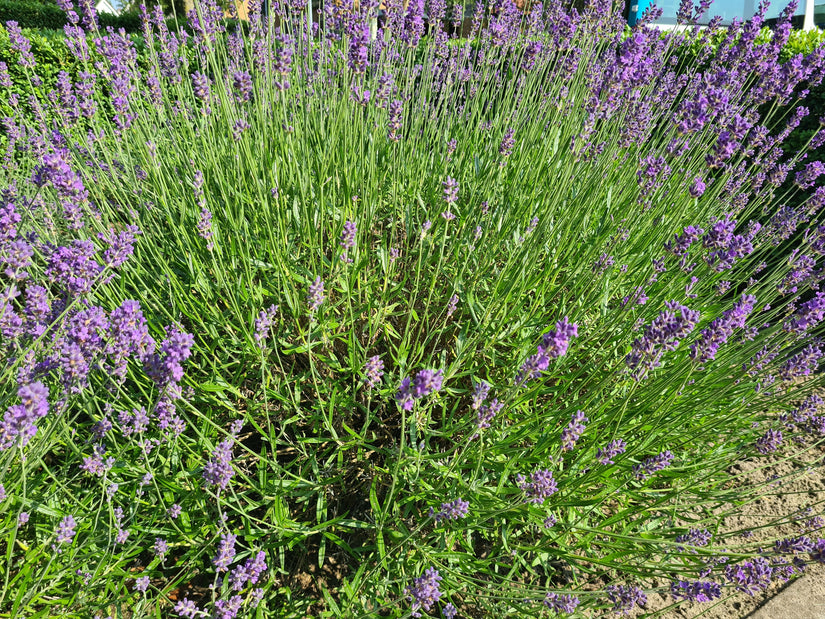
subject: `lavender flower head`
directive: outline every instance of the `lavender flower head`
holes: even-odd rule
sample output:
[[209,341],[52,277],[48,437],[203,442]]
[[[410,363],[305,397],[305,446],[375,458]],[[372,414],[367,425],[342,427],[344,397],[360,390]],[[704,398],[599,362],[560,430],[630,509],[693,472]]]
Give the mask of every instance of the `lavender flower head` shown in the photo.
[[507,158],[511,155],[515,145],[514,132],[513,128],[509,128],[505,133],[500,144],[499,149],[499,153],[502,157]]
[[665,451],[655,456],[650,457],[633,467],[634,477],[638,480],[642,481],[647,479],[655,473],[665,468],[671,464],[673,459],[673,454],[669,451]]
[[193,619],[203,614],[194,602],[185,597],[176,603],[174,609],[179,617],[183,617],[187,619]]
[[706,189],[706,186],[701,177],[696,177],[691,185],[689,189],[689,195],[695,199],[701,197],[704,193]]
[[458,197],[459,184],[456,180],[448,176],[443,183],[444,195],[444,199],[447,204],[453,204],[457,201]]
[[557,358],[566,354],[571,339],[578,336],[578,329],[577,324],[569,322],[568,318],[566,317],[556,323],[556,327],[545,334],[542,341],[546,354],[553,358]]
[[474,384],[472,407],[474,410],[478,410],[486,399],[487,396],[490,390],[490,384],[484,381]]
[[733,308],[724,312],[720,317],[711,322],[709,326],[701,332],[699,339],[690,346],[690,354],[691,358],[701,363],[714,359],[720,346],[725,343],[733,333],[735,329],[744,328],[747,317],[754,309],[756,302],[755,296],[743,294],[739,302],[735,304]]
[[516,379],[516,384],[521,384],[530,379],[537,378],[549,367],[550,360],[557,358],[566,354],[571,339],[577,336],[577,324],[569,322],[567,316],[560,321],[556,323],[556,328],[551,330],[544,335],[535,355],[530,356],[521,367]]
[[477,432],[471,437],[471,441],[479,437],[479,433],[482,429],[486,429],[490,427],[490,423],[503,407],[503,402],[501,402],[497,399],[493,399],[490,403],[481,405],[477,415]]
[[442,579],[435,568],[428,568],[422,576],[413,580],[413,584],[408,586],[405,591],[407,597],[412,603],[412,617],[422,617],[419,608],[429,612],[442,595],[438,584]]
[[626,450],[626,443],[622,439],[618,439],[611,442],[603,448],[599,448],[597,451],[596,457],[601,464],[606,465],[614,464],[613,458],[625,452]]
[[340,245],[346,250],[355,248],[356,244],[356,240],[357,228],[355,223],[351,221],[345,221],[344,228],[341,237]]
[[543,602],[544,606],[558,614],[568,613],[573,613],[580,603],[579,598],[566,594],[560,595],[553,592],[548,592]]
[[18,397],[22,400],[20,404],[10,406],[7,410],[0,425],[0,452],[12,446],[19,440],[20,445],[24,446],[37,432],[35,422],[45,416],[49,412],[48,390],[40,381],[21,385],[18,390]]
[[783,435],[781,431],[769,429],[764,435],[757,440],[755,445],[756,449],[760,454],[765,455],[775,452],[781,445],[783,441]]
[[324,282],[322,281],[320,276],[317,276],[314,282],[309,286],[309,290],[307,298],[307,303],[308,301],[310,311],[313,312],[317,310],[325,300],[324,289]]
[[421,370],[412,381],[409,377],[403,379],[395,398],[403,409],[408,411],[413,409],[415,399],[420,399],[440,390],[443,382],[443,374],[442,370]]
[[412,385],[412,394],[414,398],[419,399],[438,391],[442,388],[443,380],[443,372],[440,370],[421,370],[416,376]]
[[149,587],[150,581],[150,576],[144,576],[136,579],[134,586],[134,590],[140,592],[145,593]]
[[679,581],[671,583],[671,595],[675,601],[685,600],[693,602],[708,602],[721,597],[721,586],[717,583],[709,581],[705,582],[699,581],[692,582],[684,581]]
[[459,498],[450,502],[442,503],[439,511],[437,512],[431,507],[429,515],[435,519],[436,523],[439,523],[444,520],[452,520],[466,517],[469,510],[469,502]]
[[213,559],[213,564],[219,572],[227,571],[236,553],[235,548],[236,536],[232,534],[222,533],[218,548],[218,551],[216,555]]
[[255,322],[255,329],[254,338],[257,344],[263,349],[267,337],[276,317],[279,307],[279,306],[273,304],[266,310],[261,310]]
[[212,224],[212,214],[208,209],[202,208],[199,220],[196,228],[200,237],[207,241],[206,249],[211,251],[214,247]]
[[457,306],[459,299],[458,295],[454,295],[450,298],[447,310],[447,317],[450,318],[457,308]]
[[585,429],[585,424],[590,420],[584,415],[583,411],[579,410],[571,416],[571,421],[564,429],[561,436],[562,448],[563,451],[570,451],[574,448],[576,443]]
[[635,340],[631,345],[631,352],[626,356],[625,361],[634,378],[639,381],[646,377],[650,370],[661,365],[661,359],[665,352],[675,350],[679,344],[693,329],[700,318],[700,313],[673,301],[665,303],[666,308],[644,331],[642,337]]
[[767,559],[763,557],[757,557],[752,560],[739,565],[725,567],[725,575],[727,580],[738,590],[751,595],[761,590],[767,589],[771,582],[774,571]]
[[72,515],[67,515],[59,522],[56,532],[56,541],[58,544],[71,543],[75,535],[76,521]]
[[517,475],[517,481],[521,490],[525,493],[526,502],[537,504],[541,504],[558,490],[557,484],[550,469],[536,470],[531,474],[529,482],[523,475]]
[[234,474],[231,462],[233,441],[229,438],[220,442],[214,450],[211,457],[204,466],[203,474],[203,478],[206,483],[211,486],[217,486],[222,490],[226,488]]
[[367,361],[364,367],[364,382],[367,388],[371,389],[380,383],[384,373],[384,363],[377,354],[369,359]]
[[642,589],[634,586],[615,585],[611,585],[606,588],[607,597],[614,605],[613,610],[617,613],[628,614],[636,606],[642,607],[646,604],[647,598]]

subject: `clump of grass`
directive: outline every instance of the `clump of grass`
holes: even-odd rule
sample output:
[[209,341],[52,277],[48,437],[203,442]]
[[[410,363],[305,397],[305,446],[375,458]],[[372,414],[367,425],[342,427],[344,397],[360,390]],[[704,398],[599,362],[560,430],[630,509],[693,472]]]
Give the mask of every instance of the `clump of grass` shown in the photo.
[[11,613],[183,616],[406,616],[522,616],[643,607],[656,579],[675,600],[712,601],[735,589],[755,592],[822,559],[821,521],[807,517],[798,534],[767,551],[723,530],[719,505],[741,506],[774,489],[738,484],[734,464],[782,452],[788,460],[821,447],[822,254],[823,165],[806,158],[825,138],[819,131],[801,151],[785,153],[781,146],[807,112],[796,94],[822,77],[823,50],[780,64],[793,9],[786,10],[770,44],[755,43],[764,13],[730,30],[715,54],[681,65],[676,52],[719,29],[662,34],[643,24],[627,33],[608,3],[591,3],[581,12],[536,4],[523,13],[511,2],[478,6],[470,39],[449,39],[444,4],[415,2],[392,4],[376,32],[374,3],[326,5],[320,26],[307,24],[305,3],[278,4],[269,19],[252,3],[250,31],[223,32],[216,4],[203,0],[188,18],[193,35],[167,32],[161,13],[144,13],[145,65],[124,33],[100,32],[88,2],[61,1],[70,18],[65,41],[87,70],[43,100],[23,33],[6,26],[32,87],[34,113],[7,120],[1,231],[4,417],[0,428],[5,569],[0,607]]

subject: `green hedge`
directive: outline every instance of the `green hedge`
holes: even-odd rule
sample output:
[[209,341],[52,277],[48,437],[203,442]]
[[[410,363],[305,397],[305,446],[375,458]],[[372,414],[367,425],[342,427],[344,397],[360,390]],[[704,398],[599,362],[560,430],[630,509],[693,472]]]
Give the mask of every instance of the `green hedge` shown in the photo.
[[[67,22],[66,14],[56,5],[22,0],[0,0],[0,24],[9,21],[16,21],[21,28],[43,29],[50,30],[61,30]],[[106,13],[98,13],[99,26],[104,29],[110,26],[116,29],[123,28],[128,32],[139,32],[141,28],[141,22],[139,12],[128,12],[118,15],[114,15]]]

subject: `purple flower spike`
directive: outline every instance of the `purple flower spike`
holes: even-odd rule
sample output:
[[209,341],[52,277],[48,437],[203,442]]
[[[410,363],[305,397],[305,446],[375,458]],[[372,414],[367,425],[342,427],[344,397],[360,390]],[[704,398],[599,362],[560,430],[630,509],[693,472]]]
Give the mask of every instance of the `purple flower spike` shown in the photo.
[[756,297],[743,294],[740,301],[730,310],[725,311],[721,316],[713,321],[707,328],[702,331],[698,340],[690,346],[690,354],[691,358],[701,363],[714,359],[720,345],[724,344],[736,329],[744,328],[747,317],[754,309],[756,302]]
[[821,564],[825,564],[825,539],[820,538],[815,542],[811,551],[810,552],[811,561],[815,561]]
[[212,456],[204,466],[203,474],[203,478],[206,483],[211,486],[217,486],[222,490],[226,488],[234,474],[231,462],[233,441],[230,439],[226,439],[218,444],[212,454]]
[[220,540],[217,553],[213,560],[213,564],[219,572],[227,571],[236,553],[235,548],[236,536],[232,534],[223,533]]
[[442,502],[440,510],[436,513],[431,507],[430,514],[435,520],[437,524],[444,520],[452,520],[466,517],[469,510],[469,502],[463,500],[459,498],[451,502],[443,503]]
[[471,438],[471,440],[478,438],[480,430],[489,428],[491,422],[503,407],[503,403],[497,399],[493,399],[490,403],[481,405],[477,415],[477,431]]
[[543,337],[544,352],[551,358],[557,358],[566,354],[571,339],[578,336],[577,324],[569,322],[568,318],[566,317],[556,323],[556,328],[549,331]]
[[324,289],[324,282],[322,281],[320,276],[317,276],[313,284],[309,285],[309,292],[307,297],[307,301],[309,304],[310,311],[313,312],[317,310],[325,300]]
[[188,619],[193,619],[203,614],[202,613],[195,603],[187,598],[185,596],[182,600],[178,601],[174,608],[175,612],[181,617]]
[[671,593],[675,601],[685,600],[693,602],[708,602],[721,597],[721,586],[717,583],[709,581],[707,582],[697,581],[693,582],[683,581],[678,581],[671,584]]
[[561,595],[548,591],[543,602],[546,607],[557,614],[568,614],[573,613],[580,603],[580,599],[574,596],[565,594]]
[[740,565],[731,566],[727,566],[725,570],[725,575],[729,583],[733,584],[737,590],[752,595],[758,591],[767,589],[771,582],[774,571],[767,559],[763,557],[757,557],[751,561],[746,562]]
[[211,251],[214,247],[214,243],[212,239],[213,235],[212,224],[212,214],[208,209],[202,208],[199,221],[196,228],[200,237],[207,241],[206,249]]
[[275,320],[279,307],[279,306],[273,304],[266,310],[261,310],[255,322],[255,329],[254,338],[257,344],[262,348],[265,346],[266,339]]
[[490,389],[490,385],[486,381],[482,381],[479,383],[475,383],[474,388],[472,402],[472,407],[474,410],[478,410],[486,399]]
[[537,504],[541,504],[558,490],[557,484],[552,472],[548,469],[534,471],[531,475],[529,481],[522,475],[517,475],[517,481],[521,490],[525,492],[526,502]]
[[636,606],[642,607],[646,604],[647,598],[642,589],[634,586],[615,585],[611,585],[606,588],[607,597],[614,605],[613,609],[615,613],[628,614]]
[[356,245],[356,240],[357,228],[355,223],[351,221],[346,221],[341,236],[340,244],[345,250],[354,249]]
[[401,138],[400,132],[402,128],[402,115],[403,103],[399,100],[393,100],[389,106],[388,112],[389,116],[387,125],[388,129],[388,137],[391,141],[398,142]]
[[48,389],[39,381],[28,385],[24,384],[18,390],[18,397],[22,400],[20,404],[9,406],[0,424],[0,452],[12,446],[19,440],[21,446],[25,446],[37,431],[36,422],[49,412]]
[[137,578],[134,585],[134,590],[140,592],[145,593],[148,589],[150,582],[150,576],[142,576],[144,577]]
[[421,617],[420,608],[428,612],[432,609],[433,605],[438,602],[442,594],[439,588],[439,583],[442,579],[435,568],[428,568],[422,576],[413,580],[413,584],[408,586],[405,591],[407,597],[412,603],[412,617]]
[[459,185],[457,181],[451,177],[447,177],[443,183],[444,195],[444,199],[447,204],[452,204],[456,202],[458,198]]
[[443,378],[443,374],[442,370],[421,370],[416,376],[412,388],[412,393],[414,398],[419,399],[438,391],[442,388]]
[[781,445],[783,441],[783,436],[781,431],[768,429],[765,434],[756,441],[756,448],[759,453],[765,455],[776,451]]
[[378,355],[369,358],[364,367],[364,383],[369,390],[380,383],[384,373],[384,364]]
[[706,185],[700,177],[696,177],[690,187],[689,192],[690,196],[696,199],[702,196],[706,189]]
[[590,420],[584,415],[583,411],[579,410],[571,417],[571,421],[562,432],[561,439],[563,451],[570,451],[574,448],[576,443],[585,429],[585,424]]
[[396,400],[403,410],[410,411],[414,408],[414,398],[411,391],[411,379],[407,377],[403,379],[396,395]]
[[516,384],[521,384],[530,379],[538,378],[549,366],[550,360],[557,358],[566,354],[569,346],[570,340],[578,335],[576,323],[569,323],[567,316],[560,321],[556,323],[556,328],[552,329],[543,336],[542,343],[537,348],[537,353],[529,357],[521,367],[516,379]]
[[504,137],[503,137],[499,147],[499,153],[502,157],[506,158],[510,156],[515,146],[514,131],[511,127],[505,133]]
[[609,465],[614,464],[613,458],[625,452],[626,450],[626,442],[620,439],[618,439],[611,442],[604,448],[598,448],[596,456],[599,462],[604,465]]
[[666,310],[661,312],[657,318],[644,330],[642,337],[635,340],[631,345],[631,352],[626,356],[625,361],[634,379],[640,381],[646,377],[651,369],[661,366],[661,359],[665,352],[675,350],[679,344],[693,329],[700,318],[700,313],[673,301],[665,303]]
[[71,543],[75,535],[76,522],[73,516],[67,515],[59,522],[56,532],[56,542],[60,544],[65,543]]
[[647,479],[657,472],[672,464],[673,455],[670,451],[666,451],[655,456],[648,458],[643,462],[633,467],[634,477],[638,480],[642,481]]

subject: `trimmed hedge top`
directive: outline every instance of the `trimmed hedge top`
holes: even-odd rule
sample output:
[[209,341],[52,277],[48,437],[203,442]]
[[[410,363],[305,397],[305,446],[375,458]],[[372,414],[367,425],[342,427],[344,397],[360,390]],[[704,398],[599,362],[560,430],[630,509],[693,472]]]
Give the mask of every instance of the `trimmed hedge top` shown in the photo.
[[[0,24],[9,21],[16,21],[21,28],[60,30],[67,24],[66,13],[56,5],[22,0],[0,0]],[[140,15],[136,12],[127,12],[116,15],[100,12],[98,16],[100,27],[104,29],[109,26],[115,29],[123,28],[128,32],[139,32],[141,27]]]

